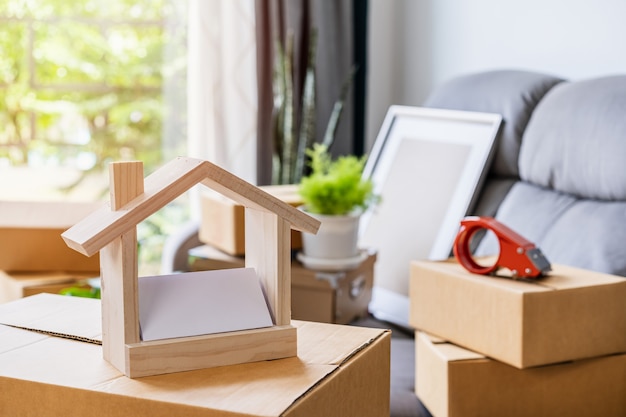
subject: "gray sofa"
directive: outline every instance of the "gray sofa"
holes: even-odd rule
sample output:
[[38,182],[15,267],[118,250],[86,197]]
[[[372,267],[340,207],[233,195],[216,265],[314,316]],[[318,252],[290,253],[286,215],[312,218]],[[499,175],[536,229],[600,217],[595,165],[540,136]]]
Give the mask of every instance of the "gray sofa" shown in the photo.
[[[615,76],[569,82],[551,76],[517,71],[495,71],[459,78],[437,90],[427,101],[428,106],[497,112],[503,114],[505,123],[489,180],[480,198],[476,212],[492,214],[540,246],[551,261],[626,276],[626,250],[623,246],[626,234],[626,76]],[[496,252],[493,241],[482,243],[478,250],[480,254]],[[500,103],[494,96],[502,96]],[[465,102],[459,102],[459,97],[464,97]]]
[[[472,214],[493,216],[539,246],[550,261],[603,272],[626,276],[626,75],[611,76],[577,81],[568,81],[552,75],[524,71],[498,70],[467,75],[452,80],[433,91],[423,106],[428,107],[498,113],[503,116],[503,123],[490,172]],[[411,338],[400,331],[392,341],[392,371],[391,416],[429,416],[428,411],[413,397],[414,347]],[[497,241],[485,237],[476,250],[477,255],[495,254],[499,251]]]

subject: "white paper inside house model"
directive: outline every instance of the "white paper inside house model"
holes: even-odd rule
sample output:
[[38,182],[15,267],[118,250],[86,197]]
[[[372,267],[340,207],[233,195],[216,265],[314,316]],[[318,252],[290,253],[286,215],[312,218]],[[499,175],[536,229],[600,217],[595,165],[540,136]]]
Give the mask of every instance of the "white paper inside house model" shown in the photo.
[[273,326],[272,319],[258,278],[252,267],[222,270],[193,272],[181,274],[143,277],[139,278],[139,315],[141,339],[145,341],[210,334],[267,327]]

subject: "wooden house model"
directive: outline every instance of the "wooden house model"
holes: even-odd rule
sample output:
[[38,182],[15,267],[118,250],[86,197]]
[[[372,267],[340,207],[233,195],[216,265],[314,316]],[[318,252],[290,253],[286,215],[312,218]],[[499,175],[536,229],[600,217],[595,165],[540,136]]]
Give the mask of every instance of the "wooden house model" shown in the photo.
[[[137,377],[295,356],[297,352],[297,329],[291,326],[290,228],[316,234],[320,222],[208,161],[182,157],[169,162],[144,180],[142,162],[118,162],[110,164],[110,205],[106,205],[61,234],[68,246],[88,257],[100,251],[102,287],[102,333],[104,358],[129,377]],[[264,289],[274,322],[272,327],[206,335],[149,341],[141,341],[138,312],[138,282],[137,225],[142,221],[200,182],[245,207],[245,266],[255,269]]]

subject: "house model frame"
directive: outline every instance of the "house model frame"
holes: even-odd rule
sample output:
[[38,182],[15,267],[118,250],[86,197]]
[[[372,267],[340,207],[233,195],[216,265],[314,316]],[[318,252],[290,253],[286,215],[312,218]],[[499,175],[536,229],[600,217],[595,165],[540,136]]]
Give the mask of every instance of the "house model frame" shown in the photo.
[[[104,359],[130,378],[296,356],[297,352],[297,330],[291,324],[291,257],[290,228],[309,233],[317,233],[320,222],[208,161],[179,157],[168,163],[143,180],[143,162],[115,162],[110,165],[110,202],[61,234],[69,247],[87,256],[100,252],[102,316],[102,342]],[[151,215],[197,184],[202,184],[245,206],[245,267],[254,268],[263,287],[274,322],[272,327],[152,341],[141,341],[140,334],[138,299],[138,274],[137,225]]]

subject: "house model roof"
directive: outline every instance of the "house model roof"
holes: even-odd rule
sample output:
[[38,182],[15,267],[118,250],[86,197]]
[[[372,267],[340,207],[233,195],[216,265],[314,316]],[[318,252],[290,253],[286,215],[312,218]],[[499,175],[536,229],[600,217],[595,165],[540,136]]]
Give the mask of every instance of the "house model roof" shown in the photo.
[[179,157],[165,165],[145,179],[143,192],[117,210],[113,210],[107,205],[96,211],[61,235],[68,246],[85,255],[91,256],[122,234],[135,227],[142,221],[196,185],[200,183],[214,190],[248,208],[273,213],[287,221],[292,228],[303,232],[316,233],[320,225],[319,221],[210,162],[193,158]]

